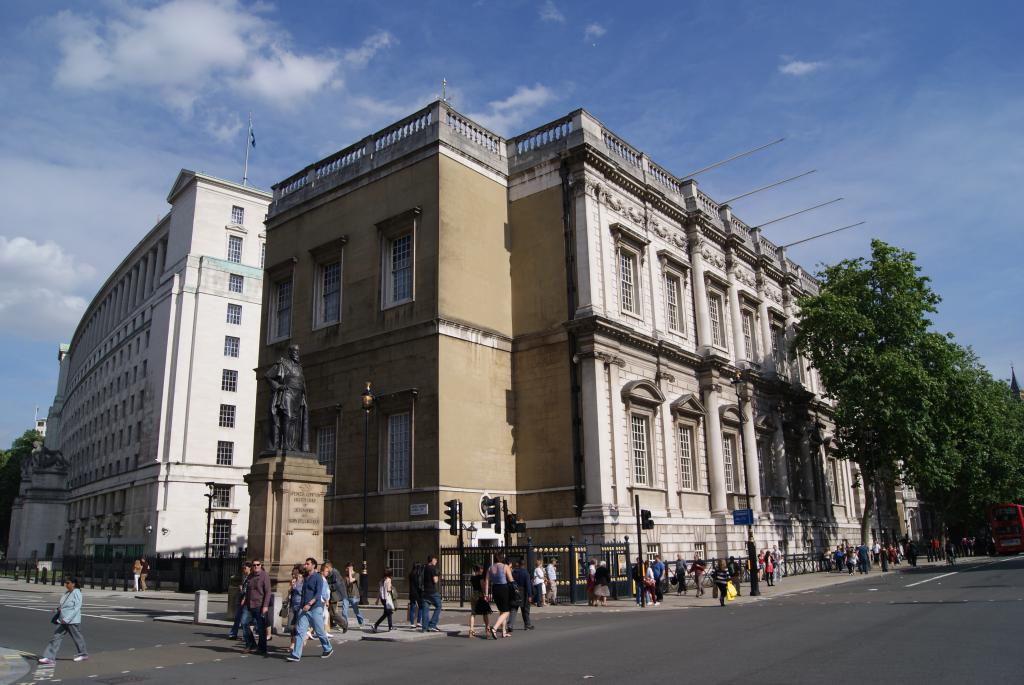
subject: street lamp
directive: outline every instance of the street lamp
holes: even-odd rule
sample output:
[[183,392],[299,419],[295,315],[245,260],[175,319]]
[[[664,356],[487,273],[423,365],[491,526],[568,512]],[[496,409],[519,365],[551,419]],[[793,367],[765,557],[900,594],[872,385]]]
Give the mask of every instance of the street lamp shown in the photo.
[[206,530],[206,536],[204,552],[204,557],[208,563],[210,548],[211,520],[212,514],[212,505],[214,494],[215,482],[207,482],[205,484],[209,491],[204,495],[208,500],[208,505],[206,511],[207,515]]
[[[759,586],[757,553],[753,530],[753,514],[751,504],[749,481],[750,475],[748,468],[744,468],[744,483],[746,504],[751,516],[748,528],[747,550],[750,573],[750,583],[749,596],[760,596]],[[745,404],[747,400],[744,392],[746,388],[742,373],[738,369],[732,381],[736,390],[739,409],[741,435],[739,441],[741,459],[746,466],[742,435],[745,422]]]
[[367,540],[368,522],[367,518],[368,470],[368,443],[369,417],[375,402],[375,398],[371,389],[371,382],[367,381],[365,389],[361,396],[362,407],[364,412],[364,440],[363,473],[362,522],[362,539],[361,543],[362,553],[362,572],[360,578],[360,603],[368,604],[368,596],[369,586],[367,560]]

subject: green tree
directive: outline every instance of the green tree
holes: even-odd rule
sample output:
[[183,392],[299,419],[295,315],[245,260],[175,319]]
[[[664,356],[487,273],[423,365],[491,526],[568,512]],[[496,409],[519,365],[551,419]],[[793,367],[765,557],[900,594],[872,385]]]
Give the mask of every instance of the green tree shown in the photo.
[[16,438],[8,450],[0,450],[0,542],[6,554],[11,522],[12,507],[19,491],[21,479],[21,464],[28,459],[32,451],[34,442],[43,440],[41,434],[34,430],[27,430],[22,436]]
[[930,332],[928,314],[935,312],[940,298],[931,290],[928,278],[921,275],[913,254],[874,239],[870,259],[856,258],[825,267],[820,275],[822,284],[819,294],[800,299],[800,323],[795,342],[819,372],[828,395],[835,400],[836,454],[857,463],[866,491],[866,507],[861,523],[861,538],[866,544],[875,502],[875,487],[891,487],[891,478],[901,471],[903,460],[915,454],[920,469],[933,452],[931,414],[942,385],[929,368],[945,350],[943,336]]

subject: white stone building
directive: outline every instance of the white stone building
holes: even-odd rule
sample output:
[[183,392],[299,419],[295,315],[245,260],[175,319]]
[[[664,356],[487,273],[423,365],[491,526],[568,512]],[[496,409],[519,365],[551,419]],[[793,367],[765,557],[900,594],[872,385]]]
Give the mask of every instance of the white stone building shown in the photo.
[[167,198],[172,209],[134,246],[96,295],[80,321],[62,364],[61,380],[50,416],[51,448],[58,449],[71,461],[62,545],[66,554],[107,554],[202,553],[206,544],[208,500],[212,505],[210,535],[214,551],[245,548],[249,497],[242,478],[251,466],[258,334],[260,327],[264,242],[263,223],[270,196],[263,191],[182,169]]

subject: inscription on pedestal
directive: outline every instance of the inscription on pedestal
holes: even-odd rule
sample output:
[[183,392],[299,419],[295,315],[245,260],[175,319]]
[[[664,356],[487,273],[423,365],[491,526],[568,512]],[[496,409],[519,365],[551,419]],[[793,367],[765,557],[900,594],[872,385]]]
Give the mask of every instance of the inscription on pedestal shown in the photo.
[[291,494],[289,513],[287,521],[287,534],[300,531],[319,531],[322,526],[322,494],[306,491],[301,491]]

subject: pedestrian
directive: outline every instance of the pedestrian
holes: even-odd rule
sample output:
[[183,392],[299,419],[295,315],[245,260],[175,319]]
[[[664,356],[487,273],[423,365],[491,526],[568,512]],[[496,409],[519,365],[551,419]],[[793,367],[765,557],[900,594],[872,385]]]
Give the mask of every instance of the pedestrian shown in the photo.
[[260,560],[252,560],[252,571],[249,577],[246,598],[246,604],[248,611],[248,620],[243,626],[243,636],[245,640],[246,652],[250,653],[267,654],[267,617],[271,596],[271,586],[268,573],[264,570]]
[[557,602],[557,581],[558,577],[557,566],[557,558],[553,557],[549,557],[549,561],[545,570],[546,574],[547,592],[547,603],[554,606]]
[[769,587],[774,586],[774,562],[771,553],[766,549],[763,555],[765,562],[765,576],[766,582]]
[[510,587],[514,580],[511,570],[505,562],[504,554],[499,553],[494,556],[494,561],[487,570],[485,580],[485,598],[493,601],[499,614],[494,624],[487,629],[492,638],[497,639],[497,630],[501,628],[501,638],[509,637],[507,626],[511,608],[510,599]]
[[38,663],[43,664],[54,664],[65,634],[70,634],[76,648],[76,654],[73,659],[76,663],[89,659],[84,637],[81,631],[81,611],[83,603],[83,599],[77,578],[69,577],[64,582],[65,592],[51,621],[57,626]]
[[296,640],[301,639],[305,640],[305,636],[299,637],[296,630],[296,626],[299,615],[301,613],[303,580],[302,575],[302,566],[296,564],[291,571],[291,576],[287,598],[288,602],[287,607],[289,612],[288,621],[290,631],[291,639],[289,647],[290,652],[294,651]]
[[297,662],[301,659],[304,643],[303,637],[310,626],[319,640],[323,651],[320,658],[328,658],[334,653],[329,637],[323,628],[323,593],[325,582],[322,576],[317,570],[318,561],[311,557],[306,559],[303,570],[304,578],[302,589],[302,601],[295,627],[295,633],[296,637],[291,651],[285,660],[292,662]]
[[596,604],[594,594],[594,576],[596,569],[596,565],[594,560],[590,559],[588,563],[588,570],[586,580],[586,588],[588,604],[589,606],[593,606]]
[[360,573],[355,572],[353,563],[351,561],[346,564],[343,576],[346,592],[345,600],[343,606],[343,616],[346,627],[349,623],[349,608],[352,607],[359,626],[364,625],[364,618],[360,612],[361,584]]
[[385,568],[383,575],[378,588],[378,601],[383,607],[383,613],[373,625],[372,629],[375,634],[381,622],[387,620],[389,632],[393,630],[393,622],[392,618],[395,608],[395,598],[392,580],[393,572],[391,568]]
[[737,593],[737,596],[739,596],[741,573],[741,567],[734,556],[730,556],[728,562],[727,567],[732,581]]
[[344,634],[348,631],[348,623],[347,618],[339,611],[339,603],[343,602],[345,597],[345,584],[340,572],[336,569],[330,561],[323,562],[323,573],[329,590],[328,613],[331,623],[340,628]]
[[701,597],[705,593],[702,582],[702,577],[706,569],[705,568],[705,561],[695,554],[690,566],[690,572],[694,577],[696,596]]
[[606,560],[601,560],[595,572],[595,597],[599,606],[605,607],[610,593],[609,585],[611,580],[610,573]]
[[666,572],[666,566],[660,554],[657,554],[654,561],[651,566],[654,583],[653,589],[654,593],[654,605],[656,606],[663,601],[663,589],[662,585]]
[[645,606],[646,592],[644,585],[646,574],[646,566],[642,557],[638,556],[635,564],[632,570],[632,578],[635,594],[635,603],[639,606]]
[[725,559],[718,559],[716,568],[712,571],[712,580],[715,586],[720,605],[724,607],[725,605],[727,590],[727,586],[731,578],[731,574],[727,568]]
[[413,566],[408,577],[408,582],[409,588],[408,592],[409,598],[408,617],[411,627],[415,629],[420,627],[419,617],[422,606],[422,571],[423,565],[417,561]]
[[946,549],[945,547],[947,565],[955,566],[956,556],[956,548],[952,540],[946,542]]
[[468,637],[476,637],[475,622],[478,616],[482,618],[485,628],[483,637],[485,640],[490,631],[490,616],[492,612],[492,608],[486,597],[485,586],[485,575],[483,567],[474,563],[470,580],[472,595]]
[[856,564],[856,554],[854,548],[851,546],[847,548],[844,558],[845,559],[848,575],[852,575]]
[[774,582],[780,581],[782,577],[784,560],[784,556],[779,550],[777,545],[773,545],[772,552],[771,552],[775,569],[775,575]]
[[[442,602],[439,590],[440,577],[436,565],[437,559],[436,555],[429,555],[421,573],[422,596],[421,609],[421,618],[420,623],[422,632],[441,632],[438,625],[442,609]],[[428,620],[428,605],[434,608]]]
[[532,593],[534,605],[539,608],[543,606],[544,602],[545,576],[546,577],[542,559],[538,558],[535,562],[535,567],[533,571],[532,582],[533,593]]
[[[514,582],[519,591],[519,604],[518,611],[521,612],[525,630],[531,630],[534,628],[530,616],[530,603],[529,598],[530,594],[531,578],[530,574],[524,566],[524,561],[520,558],[514,562],[512,572]],[[513,606],[511,612],[508,622],[509,632],[512,632],[514,625],[514,620],[517,612],[517,608]],[[595,584],[597,572],[595,568]]]
[[654,577],[653,562],[647,562],[644,567],[643,588],[647,598],[647,603],[652,606],[657,606],[655,591],[655,587],[656,583]]
[[241,569],[242,577],[239,586],[240,591],[238,604],[235,607],[234,622],[228,633],[228,639],[237,639],[238,631],[241,626],[248,624],[248,612],[246,599],[247,595],[248,579],[251,573],[251,564],[248,562],[244,562]]
[[682,553],[677,553],[677,558],[675,564],[675,580],[677,592],[677,596],[681,594],[686,596],[687,592],[686,575],[687,577],[687,566]]
[[916,546],[914,542],[910,541],[906,547],[907,557],[908,561],[912,567],[917,567],[917,557],[918,555]]
[[140,591],[144,592],[148,590],[147,583],[147,578],[150,572],[150,566],[147,560],[143,556],[140,560],[142,566],[140,576]]
[[142,570],[142,563],[141,559],[136,559],[133,563],[132,569],[134,581],[134,592],[140,592],[140,582]]
[[330,593],[330,586],[327,578],[328,572],[327,567],[327,562],[320,565],[319,572],[324,579],[324,583],[322,587],[322,599],[324,607],[324,629],[329,635],[332,629],[332,623],[329,611]]

